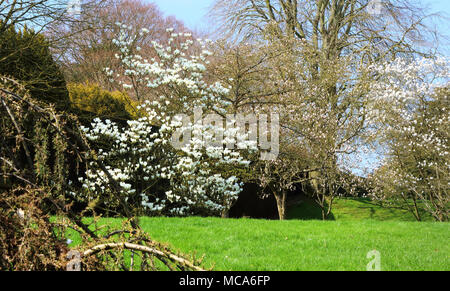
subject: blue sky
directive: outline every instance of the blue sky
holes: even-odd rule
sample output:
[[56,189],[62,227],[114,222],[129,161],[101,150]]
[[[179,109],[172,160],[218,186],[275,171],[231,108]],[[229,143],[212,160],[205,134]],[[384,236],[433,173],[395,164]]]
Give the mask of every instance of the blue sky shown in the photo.
[[147,0],[147,2],[151,2],[156,3],[166,16],[172,15],[183,21],[189,28],[194,29],[205,29],[205,26],[207,26],[207,22],[206,15],[210,7],[214,1],[212,0]]

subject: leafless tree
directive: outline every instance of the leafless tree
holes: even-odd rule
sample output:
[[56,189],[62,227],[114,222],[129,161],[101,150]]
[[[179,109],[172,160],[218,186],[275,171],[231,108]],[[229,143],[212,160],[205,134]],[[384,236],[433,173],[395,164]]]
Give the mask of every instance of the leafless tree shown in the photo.
[[[109,82],[110,77],[106,75],[104,69],[109,68],[115,71],[119,70],[119,61],[115,57],[117,49],[113,42],[119,31],[118,23],[131,27],[130,35],[141,36],[134,42],[133,49],[140,47],[139,53],[142,57],[150,59],[155,56],[146,55],[150,50],[152,41],[164,42],[171,34],[165,30],[171,28],[178,32],[189,32],[183,23],[173,17],[165,17],[155,4],[143,2],[142,0],[108,0],[108,5],[97,6],[90,11],[81,14],[78,23],[60,23],[51,27],[46,33],[51,39],[58,40],[53,47],[53,51],[57,60],[63,67],[68,82],[92,82],[97,83],[104,88],[111,90],[124,88],[116,88],[113,83]],[[140,33],[143,28],[147,29],[149,33],[141,35]]]
[[[83,30],[84,26],[79,25],[84,20],[80,18],[81,13],[88,14],[101,6],[107,5],[109,1],[93,0],[4,0],[0,0],[0,35],[12,27],[19,29],[25,27],[33,29],[37,35],[44,33],[48,34],[55,27],[60,27],[63,25],[69,25],[77,28],[72,30],[71,34],[76,34]],[[58,39],[48,39],[52,41],[61,40],[68,36],[55,31],[53,35],[58,35]],[[19,53],[28,47],[25,46],[13,53]],[[3,56],[3,60],[12,56]]]
[[107,1],[91,0],[78,1],[62,0],[0,0],[0,34],[12,26],[26,26],[31,27],[37,30],[43,30],[55,23],[62,22],[79,22],[79,14],[76,14],[77,10],[72,7],[74,5],[80,8],[80,12],[87,12]]
[[[360,54],[362,58],[379,59],[387,55],[426,53],[433,52],[437,43],[437,35],[427,24],[426,19],[437,15],[428,15],[419,1],[393,0],[375,1],[371,0],[221,0],[217,0],[210,14],[220,19],[223,24],[221,32],[231,36],[245,38],[255,38],[270,27],[281,36],[290,35],[309,44],[319,53],[329,58],[354,53]],[[374,3],[379,6],[370,7]]]

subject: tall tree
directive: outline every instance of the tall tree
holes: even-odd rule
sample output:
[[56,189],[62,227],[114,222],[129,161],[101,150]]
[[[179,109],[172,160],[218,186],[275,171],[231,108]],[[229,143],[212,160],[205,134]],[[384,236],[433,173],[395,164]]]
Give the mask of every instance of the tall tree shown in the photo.
[[44,36],[25,26],[22,30],[17,31],[15,27],[11,26],[4,32],[0,34],[0,75],[11,77],[21,81],[33,97],[44,102],[55,104],[59,109],[68,108],[69,101],[69,97],[64,77],[58,65],[53,59],[52,55],[49,48],[49,43]]

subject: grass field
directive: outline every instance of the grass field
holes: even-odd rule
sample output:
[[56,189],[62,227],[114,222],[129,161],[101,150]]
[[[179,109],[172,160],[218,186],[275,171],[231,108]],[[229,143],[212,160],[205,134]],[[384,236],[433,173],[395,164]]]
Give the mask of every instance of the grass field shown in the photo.
[[[176,250],[186,253],[194,251],[198,254],[205,254],[205,262],[207,267],[214,265],[214,270],[365,270],[369,260],[366,256],[369,251],[376,249],[381,253],[381,270],[450,270],[450,249],[448,243],[450,236],[450,225],[446,223],[403,221],[397,221],[399,213],[394,210],[385,212],[373,205],[368,208],[358,208],[359,203],[365,204],[367,202],[349,201],[342,201],[337,204],[334,221],[305,220],[295,219],[283,221],[273,221],[249,219],[229,219],[193,217],[187,218],[141,218],[140,222],[143,229],[150,233],[153,239],[169,244]],[[121,219],[105,219],[100,223],[120,226]],[[341,213],[349,206],[357,216]],[[77,244],[77,237],[69,237]],[[366,219],[369,213],[373,219]]]

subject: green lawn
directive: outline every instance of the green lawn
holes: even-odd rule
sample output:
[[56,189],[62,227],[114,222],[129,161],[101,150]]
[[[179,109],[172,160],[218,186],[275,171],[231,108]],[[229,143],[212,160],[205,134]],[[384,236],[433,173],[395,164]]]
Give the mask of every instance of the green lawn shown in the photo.
[[[205,254],[205,262],[207,267],[215,264],[215,270],[365,270],[369,260],[365,257],[370,250],[377,249],[381,254],[381,270],[450,270],[449,251],[448,243],[450,236],[449,223],[384,221],[368,220],[353,221],[349,220],[337,221],[298,220],[274,221],[247,219],[228,219],[191,217],[189,218],[141,218],[140,224],[156,240],[170,244],[175,249],[185,253],[195,251],[199,254]],[[121,219],[103,219],[101,223],[110,223],[119,226]],[[70,237],[77,243],[77,237]]]

